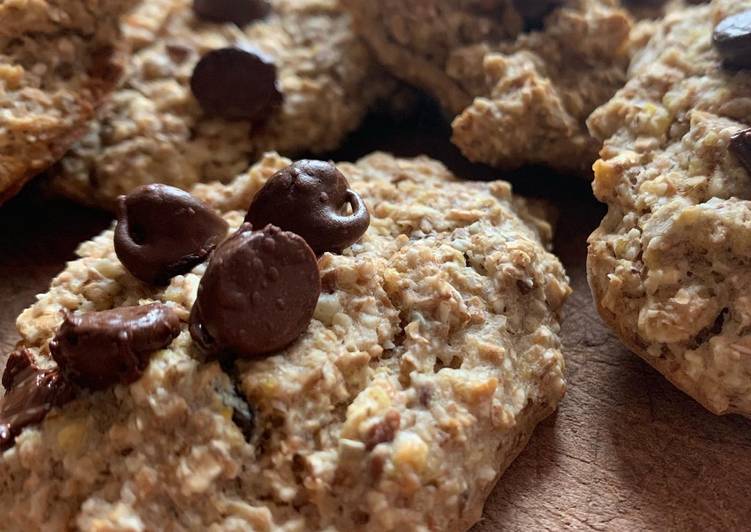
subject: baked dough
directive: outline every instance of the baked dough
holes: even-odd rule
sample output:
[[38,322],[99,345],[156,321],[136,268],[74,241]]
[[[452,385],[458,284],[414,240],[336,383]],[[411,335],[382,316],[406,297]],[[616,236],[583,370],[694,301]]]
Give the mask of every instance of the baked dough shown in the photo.
[[[565,390],[558,315],[570,289],[563,267],[546,249],[552,233],[549,224],[531,215],[506,182],[474,183],[457,181],[441,164],[425,158],[405,160],[378,153],[355,163],[338,166],[371,209],[371,224],[363,239],[339,255],[325,254],[318,260],[323,289],[310,327],[293,345],[267,359],[239,362],[226,374],[215,361],[204,360],[187,331],[188,317],[205,263],[161,289],[142,283],[127,273],[114,254],[112,230],[79,246],[78,255],[16,323],[23,341],[42,367],[50,365],[48,344],[62,320],[61,309],[77,312],[160,302],[172,306],[182,321],[182,331],[169,347],[155,354],[140,381],[84,396],[49,414],[40,426],[27,428],[0,460],[0,501],[5,529],[158,530],[459,530],[467,529],[480,518],[484,501],[505,468],[522,449],[536,424],[555,409]],[[221,211],[233,228],[240,224],[251,199],[268,177],[291,162],[270,153],[229,185],[198,185],[193,193]],[[248,442],[231,418],[240,393],[255,413],[255,428]]]

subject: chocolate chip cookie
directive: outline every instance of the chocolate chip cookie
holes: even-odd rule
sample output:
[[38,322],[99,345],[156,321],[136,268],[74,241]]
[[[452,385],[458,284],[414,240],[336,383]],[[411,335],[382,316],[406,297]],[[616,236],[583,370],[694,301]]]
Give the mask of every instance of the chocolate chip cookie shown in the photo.
[[268,148],[287,153],[327,151],[336,147],[346,134],[358,126],[366,113],[394,91],[396,84],[377,64],[366,47],[352,31],[350,17],[342,11],[336,0],[295,0],[199,2],[188,0],[154,0],[144,3],[123,21],[123,32],[134,51],[127,78],[99,119],[57,167],[53,187],[80,201],[112,208],[116,197],[146,183],[163,183],[187,189],[197,182],[230,181]]
[[[138,276],[139,269],[119,261],[118,235],[109,230],[79,247],[78,255],[16,323],[22,338],[3,381],[15,403],[0,403],[0,433],[6,433],[0,464],[0,502],[8,530],[48,529],[335,530],[464,530],[480,519],[483,503],[499,476],[524,446],[536,423],[554,410],[565,390],[557,315],[570,290],[561,264],[548,251],[551,225],[534,217],[506,182],[459,182],[440,164],[425,158],[405,160],[378,153],[353,164],[290,161],[271,153],[229,184],[198,184],[189,200],[161,190],[168,211],[180,203],[217,211],[229,225],[229,236],[198,262],[168,273],[166,286]],[[174,241],[166,230],[150,236],[160,217],[131,211],[121,216],[116,225],[134,242]],[[311,217],[314,227],[348,226],[316,256],[310,243],[325,242],[314,233],[295,235],[296,216]],[[181,254],[205,248],[205,236],[180,244]],[[260,200],[288,215],[267,221]],[[145,209],[157,194],[138,190],[135,203]],[[25,400],[36,416],[18,417],[15,405]],[[257,350],[259,340],[286,345],[269,353]],[[151,259],[147,247],[130,260]],[[317,207],[297,214],[301,201]]]
[[528,164],[544,164],[561,171],[576,172],[589,176],[600,145],[586,132],[585,119],[596,107],[605,102],[623,85],[629,58],[629,33],[632,26],[631,18],[615,1],[601,0],[518,1],[504,0],[431,0],[416,2],[396,0],[343,0],[354,15],[357,29],[365,37],[380,60],[396,75],[426,90],[437,98],[453,120],[453,141],[469,159],[509,169]]
[[6,1],[0,3],[0,203],[16,193],[26,181],[55,162],[82,133],[87,122],[93,118],[96,109],[114,88],[121,74],[124,58],[120,52],[117,17],[136,1],[124,0],[105,2],[93,0],[78,1],[66,0],[41,0],[33,2]]
[[710,4],[673,11],[661,22],[647,47],[634,58],[629,82],[612,100],[592,114],[588,124],[593,135],[606,143],[595,166],[594,192],[609,208],[606,217],[590,239],[588,263],[590,283],[600,312],[630,348],[712,412],[751,415],[751,263],[751,162],[748,129],[751,124],[751,63],[747,52],[751,37],[751,5],[750,1],[716,0]]

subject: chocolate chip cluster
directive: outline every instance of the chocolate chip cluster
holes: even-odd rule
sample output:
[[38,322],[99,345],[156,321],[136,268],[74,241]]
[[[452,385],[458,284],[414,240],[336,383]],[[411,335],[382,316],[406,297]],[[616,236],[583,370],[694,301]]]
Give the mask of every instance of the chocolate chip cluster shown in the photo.
[[[284,349],[308,329],[322,288],[316,256],[326,252],[340,252],[361,238],[371,221],[366,205],[333,164],[319,161],[300,161],[274,174],[252,201],[242,226],[228,238],[228,224],[208,205],[178,188],[156,184],[144,186],[119,199],[114,241],[115,252],[125,268],[136,278],[151,285],[167,285],[173,277],[187,273],[199,263],[209,260],[190,317],[190,333],[196,343],[210,355],[230,360],[263,356]],[[12,353],[1,381],[7,392],[0,404],[0,451],[11,446],[24,427],[41,422],[50,410],[73,399],[79,389],[102,390],[119,383],[128,384],[140,379],[154,352],[168,346],[180,332],[180,321],[173,308],[161,303],[76,314],[67,313],[49,348],[57,367],[41,368],[26,348]]]

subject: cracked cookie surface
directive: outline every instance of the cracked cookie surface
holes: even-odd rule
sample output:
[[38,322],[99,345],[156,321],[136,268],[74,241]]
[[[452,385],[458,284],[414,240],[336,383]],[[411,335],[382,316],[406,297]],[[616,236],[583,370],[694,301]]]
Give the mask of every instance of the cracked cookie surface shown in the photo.
[[[236,363],[232,380],[215,363],[203,361],[191,340],[186,323],[205,264],[157,289],[128,275],[115,256],[111,230],[80,246],[79,256],[16,322],[23,342],[42,367],[49,364],[48,343],[62,319],[60,310],[87,311],[161,301],[172,307],[182,320],[182,332],[169,347],[155,354],[140,381],[83,397],[50,414],[39,427],[27,429],[0,459],[0,501],[9,530],[78,527],[83,530],[181,528],[219,530],[462,530],[479,520],[483,503],[498,477],[523,447],[537,422],[553,411],[564,392],[563,359],[560,349],[558,313],[570,290],[562,266],[547,250],[551,226],[531,215],[522,201],[513,198],[508,183],[459,183],[442,165],[425,158],[406,160],[376,153],[356,163],[338,166],[369,206],[372,223],[362,239],[339,255],[325,254],[318,260],[323,289],[310,328],[292,345],[273,357]],[[193,193],[219,210],[233,228],[239,225],[252,198],[269,177],[290,162],[271,153],[229,185],[197,185]],[[236,401],[233,380],[255,413],[255,429],[248,442],[232,421]]]
[[98,0],[73,1],[69,0],[9,0],[0,3],[0,202],[15,194],[29,179],[59,159],[80,134],[106,96],[113,90],[120,76],[124,58],[117,48],[120,39],[117,29],[117,17],[135,2],[127,0],[105,2]]
[[649,44],[634,58],[628,84],[607,104],[595,112],[589,120],[590,131],[606,143],[595,166],[594,192],[609,208],[606,218],[590,238],[588,265],[590,284],[601,314],[630,348],[708,409],[718,414],[736,412],[751,416],[751,310],[748,288],[751,284],[751,175],[729,150],[732,136],[751,125],[751,74],[747,71],[725,69],[711,39],[715,25],[727,16],[751,8],[751,2],[722,0],[673,12],[658,25]]
[[[303,151],[321,152],[335,148],[346,134],[357,127],[367,112],[396,88],[395,82],[378,66],[364,44],[352,33],[350,17],[343,13],[336,0],[271,0],[272,13],[241,28],[233,24],[205,22],[194,16],[191,0],[155,0],[144,3],[123,21],[123,31],[134,52],[125,81],[88,132],[59,165],[53,186],[78,201],[109,207],[117,196],[143,184],[159,182],[187,189],[195,183],[213,181],[228,182],[266,149],[292,154]],[[278,84],[284,100],[280,108],[263,123],[252,125],[248,120],[227,120],[204,112],[191,91],[190,80],[195,65],[203,55],[217,48],[247,44],[267,56],[276,66]]]
[[488,163],[504,168],[517,168],[526,164],[544,164],[561,171],[590,175],[599,145],[587,132],[585,120],[595,108],[605,102],[623,85],[629,57],[630,18],[613,0],[566,0],[541,21],[526,21],[512,0],[431,0],[418,2],[354,0],[343,0],[353,14],[358,31],[365,37],[380,60],[396,75],[426,90],[438,99],[453,119],[453,142],[473,161]]

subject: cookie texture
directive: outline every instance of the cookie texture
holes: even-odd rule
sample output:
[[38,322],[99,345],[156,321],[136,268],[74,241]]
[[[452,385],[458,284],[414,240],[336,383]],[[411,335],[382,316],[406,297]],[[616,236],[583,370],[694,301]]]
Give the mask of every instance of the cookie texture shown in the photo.
[[630,81],[611,101],[594,113],[588,122],[593,135],[606,142],[595,167],[594,194],[609,207],[606,218],[590,238],[588,265],[590,284],[600,312],[630,348],[712,412],[751,414],[751,301],[748,290],[751,285],[751,174],[729,148],[732,136],[749,126],[751,114],[751,72],[725,69],[711,39],[715,25],[729,15],[751,8],[751,2],[722,0],[673,12],[660,24],[646,48],[636,56],[630,70]]
[[[326,151],[335,148],[346,134],[357,127],[366,113],[395,89],[395,82],[379,67],[364,44],[352,33],[350,17],[343,13],[336,0],[271,0],[272,13],[243,27],[200,20],[193,12],[191,0],[155,0],[143,3],[123,21],[123,32],[134,51],[126,79],[100,117],[58,167],[54,187],[77,200],[111,208],[114,198],[142,184],[159,182],[187,189],[195,183],[215,181],[228,182],[268,148],[287,153]],[[203,110],[191,91],[190,78],[199,59],[211,50],[234,46],[249,47],[260,52],[276,65],[278,85],[284,98],[280,108],[258,124],[245,120],[227,120]]]
[[[526,443],[536,423],[553,411],[564,392],[563,359],[560,349],[558,313],[570,290],[562,266],[547,250],[551,226],[531,215],[506,182],[460,183],[440,164],[424,158],[402,160],[376,153],[356,163],[338,166],[369,205],[372,223],[362,240],[340,254],[325,254],[318,260],[323,288],[311,326],[294,344],[270,358],[239,362],[226,374],[216,362],[203,360],[190,338],[186,323],[205,264],[157,289],[140,282],[126,272],[114,254],[111,230],[80,246],[79,256],[17,320],[23,343],[43,367],[51,364],[47,346],[61,320],[61,309],[77,312],[160,301],[172,307],[182,319],[182,331],[169,347],[155,354],[140,381],[83,397],[50,414],[41,426],[25,430],[0,460],[0,503],[8,530],[29,530],[44,524],[48,530],[163,529],[245,530],[464,530],[479,520],[484,500],[500,475]],[[291,162],[271,153],[229,185],[198,185],[193,192],[219,210],[234,228],[242,222],[246,206],[268,177]],[[250,406],[254,422],[234,424],[244,399]]]
[[136,1],[68,0],[7,0],[0,3],[0,203],[15,194],[26,181],[55,162],[82,133],[85,126],[93,117],[97,108],[114,88],[122,72],[124,57],[120,50],[117,17]]
[[380,60],[396,75],[426,90],[440,101],[448,114],[453,117],[453,141],[469,159],[509,169],[532,163],[547,165],[559,170],[589,175],[599,147],[586,130],[585,120],[595,108],[605,102],[623,85],[629,58],[629,32],[632,25],[630,16],[611,0],[567,0],[541,20],[527,20],[511,0],[430,0],[418,2],[354,0],[343,0],[355,17],[357,30],[365,37]]

